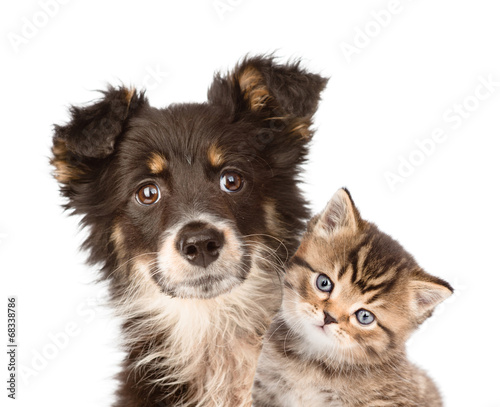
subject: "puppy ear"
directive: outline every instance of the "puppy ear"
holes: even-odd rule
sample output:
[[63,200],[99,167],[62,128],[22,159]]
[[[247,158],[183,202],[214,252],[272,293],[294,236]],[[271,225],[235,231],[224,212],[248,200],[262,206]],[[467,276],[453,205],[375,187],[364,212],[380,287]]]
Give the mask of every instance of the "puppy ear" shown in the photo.
[[55,176],[61,183],[65,184],[85,176],[88,161],[104,159],[114,152],[117,141],[123,130],[128,119],[147,103],[143,93],[137,93],[134,88],[130,90],[123,87],[116,88],[110,87],[103,92],[103,98],[93,104],[83,107],[70,107],[71,119],[64,127],[56,125],[54,133],[51,164],[55,166]]
[[326,87],[327,79],[315,74],[307,72],[301,68],[299,62],[284,64],[276,64],[273,57],[258,56],[244,59],[240,64],[236,66],[233,72],[223,77],[219,74],[215,76],[214,81],[208,92],[208,98],[209,102],[230,107],[235,114],[251,112],[270,117],[280,116],[291,117],[311,117],[317,109],[321,91]]
[[314,228],[314,233],[317,233],[326,237],[330,237],[342,230],[347,230],[356,231],[363,222],[349,192],[346,188],[343,188],[338,190],[330,200],[322,213],[318,215]]
[[272,165],[274,176],[280,172],[298,175],[297,168],[305,160],[308,142],[312,139],[312,118],[317,108],[321,93],[328,80],[316,74],[310,73],[301,68],[299,62],[280,64],[276,63],[273,57],[258,56],[244,59],[232,72],[224,76],[217,74],[208,92],[208,102],[226,111],[229,122],[242,121],[252,124],[257,130],[257,134],[249,138],[238,147],[246,155],[265,156],[265,160]]

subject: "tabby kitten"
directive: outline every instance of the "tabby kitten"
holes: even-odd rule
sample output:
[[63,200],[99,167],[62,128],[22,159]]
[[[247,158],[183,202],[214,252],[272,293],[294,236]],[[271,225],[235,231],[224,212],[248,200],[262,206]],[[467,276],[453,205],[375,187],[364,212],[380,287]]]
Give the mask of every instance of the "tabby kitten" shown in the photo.
[[296,254],[290,261],[285,279],[283,303],[267,334],[254,383],[253,396],[255,407],[307,407],[324,406],[347,407],[415,406],[436,407],[443,405],[436,386],[426,374],[407,359],[404,344],[413,331],[430,315],[438,304],[452,294],[453,289],[447,282],[426,273],[400,244],[361,217],[346,189],[340,189],[333,197],[323,212],[310,221],[308,229]]

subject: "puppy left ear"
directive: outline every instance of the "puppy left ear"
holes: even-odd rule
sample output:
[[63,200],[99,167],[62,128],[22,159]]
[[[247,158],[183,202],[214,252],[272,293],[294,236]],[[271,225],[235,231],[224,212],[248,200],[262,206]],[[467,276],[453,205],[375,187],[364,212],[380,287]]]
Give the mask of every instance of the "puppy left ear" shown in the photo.
[[51,164],[55,167],[55,177],[62,185],[84,178],[99,162],[113,154],[120,135],[122,134],[128,119],[134,115],[142,106],[148,105],[143,93],[137,93],[134,88],[130,90],[124,87],[114,88],[110,86],[106,91],[102,91],[103,98],[92,104],[82,107],[73,106],[70,108],[71,120],[63,126],[55,125],[54,132]]
[[137,94],[135,89],[128,89],[123,87],[115,88],[110,87],[101,93],[105,96],[96,103],[83,107],[72,106],[70,110],[72,119],[69,123],[63,126],[55,125],[55,139],[63,140],[71,153],[88,158],[104,158],[113,153],[116,139],[122,131],[125,120],[131,113],[144,103],[144,98],[142,94]]
[[431,316],[436,306],[449,297],[453,292],[453,288],[445,281],[439,278],[433,276],[421,270],[421,272],[413,276],[412,280],[409,282],[408,286],[410,290],[410,303],[411,309],[418,323],[422,322],[430,316]]
[[320,93],[325,87],[328,80],[316,74],[310,73],[301,68],[299,62],[284,64],[277,64],[272,57],[258,56],[245,59],[235,67],[234,71],[226,76],[216,75],[213,83],[208,92],[208,100],[212,103],[226,106],[232,110],[234,114],[252,113],[272,117],[311,117],[316,111],[320,97]]

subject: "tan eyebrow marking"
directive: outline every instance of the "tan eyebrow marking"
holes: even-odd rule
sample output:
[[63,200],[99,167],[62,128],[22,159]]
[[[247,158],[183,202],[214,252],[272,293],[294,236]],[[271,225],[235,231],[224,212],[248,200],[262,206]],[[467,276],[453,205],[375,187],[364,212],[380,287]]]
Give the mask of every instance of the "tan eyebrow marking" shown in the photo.
[[218,167],[222,165],[224,161],[223,152],[221,149],[214,145],[211,145],[209,149],[208,150],[208,158],[211,165],[215,167]]
[[168,166],[168,163],[165,157],[157,153],[153,153],[151,157],[149,159],[147,164],[152,174],[158,174],[166,170]]

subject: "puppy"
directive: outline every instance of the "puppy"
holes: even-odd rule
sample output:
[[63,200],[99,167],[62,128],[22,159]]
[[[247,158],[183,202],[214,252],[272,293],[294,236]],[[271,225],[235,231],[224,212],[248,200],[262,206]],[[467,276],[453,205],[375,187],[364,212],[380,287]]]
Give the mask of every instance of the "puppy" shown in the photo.
[[109,282],[112,303],[122,321],[125,354],[115,406],[217,406],[234,407],[251,405],[251,387],[263,336],[281,301],[280,277],[283,263],[296,249],[299,235],[309,214],[297,185],[300,171],[312,133],[310,126],[326,79],[305,71],[296,63],[278,64],[272,57],[258,56],[245,59],[229,74],[216,74],[205,103],[177,104],[161,109],[151,107],[144,94],[121,87],[107,89],[100,100],[84,107],[71,107],[71,119],[67,124],[55,127],[51,162],[66,201],[65,208],[79,216],[89,235],[83,246],[89,251],[89,263],[100,265],[103,278]]

